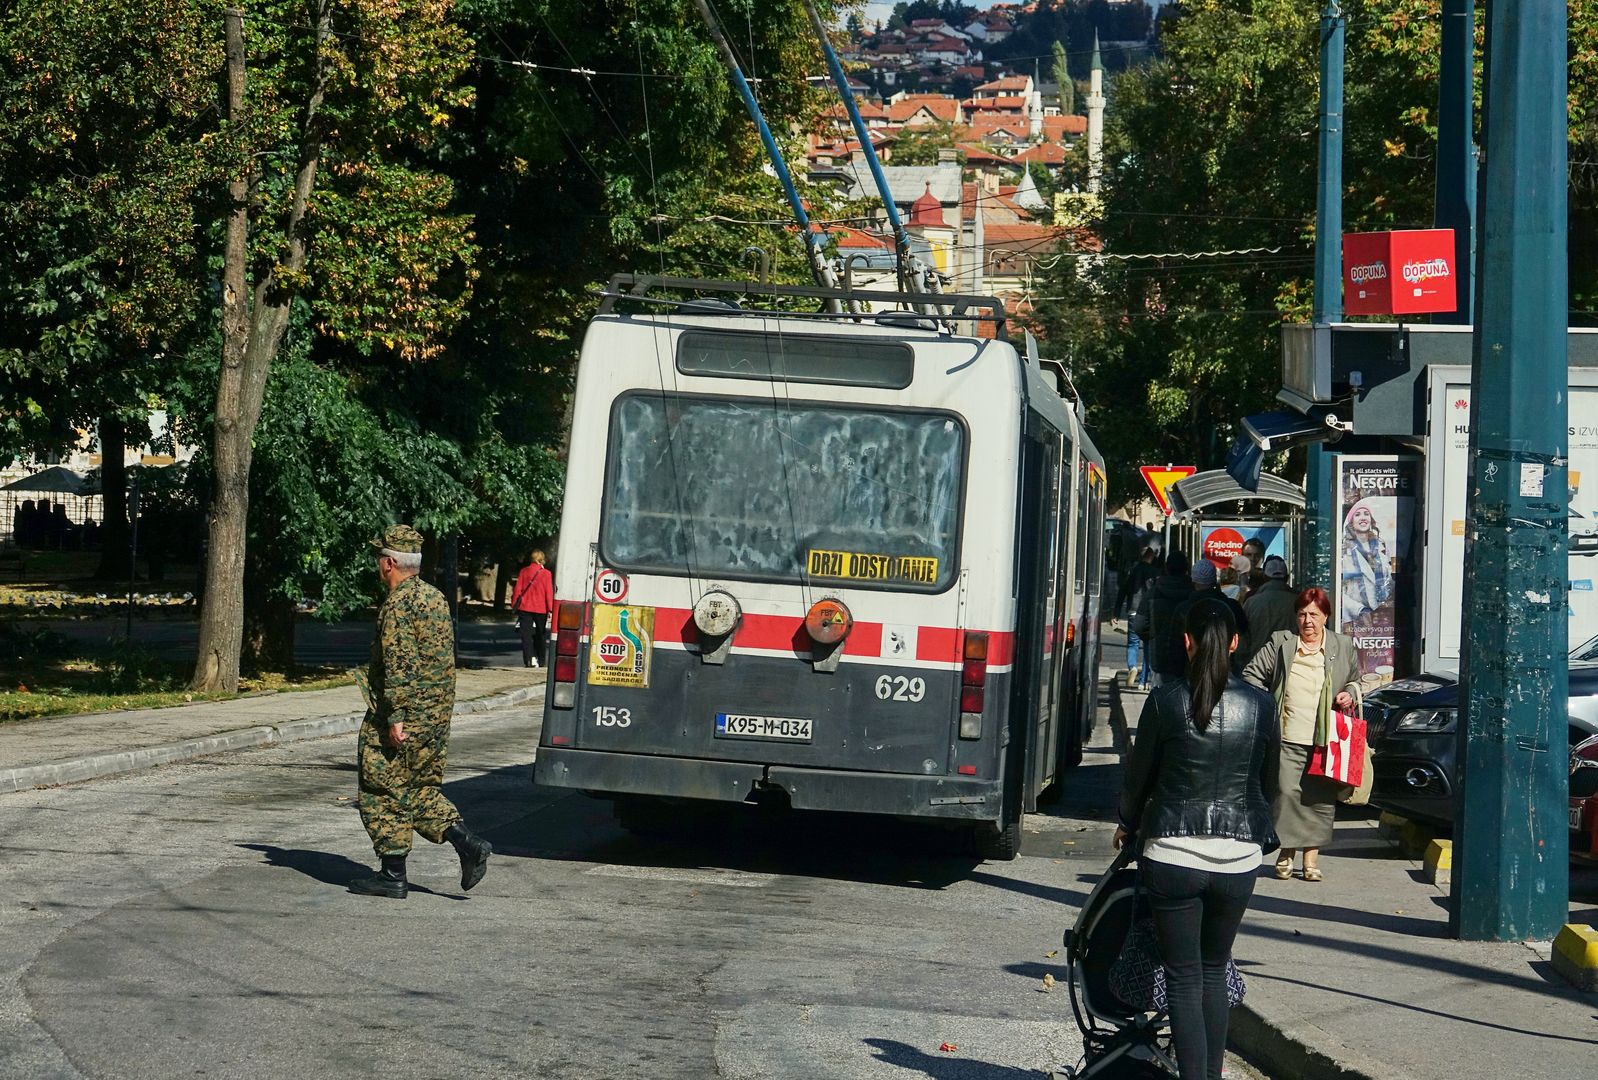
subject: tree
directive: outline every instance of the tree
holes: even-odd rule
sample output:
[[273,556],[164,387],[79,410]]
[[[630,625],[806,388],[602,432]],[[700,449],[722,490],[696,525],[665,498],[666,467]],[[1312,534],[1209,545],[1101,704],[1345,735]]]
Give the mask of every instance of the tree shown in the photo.
[[122,449],[128,432],[144,424],[150,399],[184,362],[184,343],[202,322],[207,274],[203,223],[211,216],[218,147],[206,139],[215,98],[210,77],[220,64],[220,35],[205,33],[210,5],[184,0],[155,6],[123,0],[84,5],[62,0],[29,0],[0,15],[0,402],[0,455],[65,451],[84,429],[99,435],[105,501],[102,576],[120,576],[129,564]]
[[939,123],[914,128],[910,127],[903,128],[893,147],[893,165],[922,166],[935,165],[940,161],[940,151],[957,150],[957,159],[963,162],[965,154],[959,151],[953,124]]
[[1067,46],[1068,42],[1062,38],[1053,44],[1052,51],[1051,76],[1058,86],[1059,108],[1062,115],[1071,115],[1075,113],[1075,87],[1069,70]]
[[[449,212],[450,181],[410,162],[406,155],[425,149],[472,93],[459,84],[472,42],[449,17],[449,5],[428,0],[355,0],[340,7],[336,32],[332,0],[314,0],[309,26],[298,20],[299,5],[263,3],[252,9],[248,30],[238,16],[229,16],[226,135],[235,157],[230,178],[223,257],[221,366],[213,417],[209,551],[193,687],[206,691],[237,689],[244,626],[244,586],[253,441],[270,375],[298,296],[310,296],[319,331],[369,354],[379,352],[412,362],[435,356],[462,314],[473,249],[466,220]],[[247,95],[245,70],[256,71],[260,89]],[[317,239],[318,261],[309,263],[314,235]]]

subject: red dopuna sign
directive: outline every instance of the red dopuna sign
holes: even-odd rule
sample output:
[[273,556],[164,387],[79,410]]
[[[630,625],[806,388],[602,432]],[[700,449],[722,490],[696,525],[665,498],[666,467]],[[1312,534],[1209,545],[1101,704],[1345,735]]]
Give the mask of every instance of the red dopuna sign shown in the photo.
[[1343,288],[1345,313],[1352,315],[1396,315],[1449,312],[1457,309],[1454,234],[1452,229],[1431,229],[1343,235]]

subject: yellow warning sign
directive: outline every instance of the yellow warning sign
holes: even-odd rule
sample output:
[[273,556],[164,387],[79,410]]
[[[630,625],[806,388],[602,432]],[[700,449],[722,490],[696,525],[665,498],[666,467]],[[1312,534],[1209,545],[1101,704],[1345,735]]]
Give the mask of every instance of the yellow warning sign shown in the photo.
[[595,604],[592,608],[592,623],[587,683],[595,685],[648,688],[653,648],[654,608],[648,607]]
[[879,582],[898,582],[923,585],[935,584],[938,578],[939,558],[924,556],[899,556],[875,553],[811,549],[807,556],[807,575],[813,578],[820,577]]
[[1170,465],[1162,466],[1140,465],[1140,472],[1163,513],[1168,516],[1173,512],[1169,499],[1169,489],[1175,484],[1197,473],[1197,467],[1185,465],[1175,466]]

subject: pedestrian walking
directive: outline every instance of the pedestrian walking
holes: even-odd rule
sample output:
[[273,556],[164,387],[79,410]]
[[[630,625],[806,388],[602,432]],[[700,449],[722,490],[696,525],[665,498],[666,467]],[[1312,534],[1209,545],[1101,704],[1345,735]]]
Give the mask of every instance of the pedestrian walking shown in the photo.
[[1262,572],[1263,580],[1242,602],[1248,620],[1249,630],[1239,651],[1241,659],[1245,666],[1276,632],[1297,630],[1296,593],[1287,583],[1288,571],[1286,563],[1280,556],[1270,556],[1265,560]]
[[451,842],[460,860],[462,890],[469,890],[482,879],[492,850],[489,843],[470,832],[457,809],[441,792],[455,688],[453,629],[444,595],[420,578],[422,536],[408,525],[395,525],[371,542],[377,553],[377,570],[387,595],[379,611],[377,633],[363,683],[369,706],[358,736],[358,806],[382,868],[376,875],[351,882],[351,892],[402,899],[408,894],[406,863],[414,831],[433,843]]
[[553,578],[545,563],[545,553],[539,549],[533,549],[528,564],[519,572],[513,592],[512,608],[516,613],[521,641],[524,667],[537,668],[546,652],[548,621],[554,606]]
[[1150,680],[1149,651],[1145,640],[1150,632],[1147,625],[1140,625],[1137,615],[1146,590],[1159,574],[1154,552],[1151,547],[1143,547],[1137,560],[1128,571],[1122,591],[1123,613],[1128,618],[1126,656],[1128,687],[1133,688],[1147,686]]
[[1193,586],[1189,578],[1190,564],[1186,554],[1174,550],[1166,557],[1163,573],[1149,585],[1139,609],[1140,625],[1146,626],[1148,632],[1145,638],[1151,653],[1149,660],[1152,682],[1156,687],[1181,677],[1185,670],[1187,657],[1182,647],[1182,630],[1177,618],[1177,609],[1193,593]]
[[1279,739],[1274,706],[1268,695],[1231,675],[1230,656],[1239,640],[1230,607],[1209,597],[1188,606],[1182,628],[1184,648],[1190,657],[1186,676],[1151,693],[1141,713],[1120,796],[1116,849],[1131,842],[1139,848],[1139,876],[1152,913],[1165,976],[1173,1040],[1181,1080],[1220,1080],[1230,1020],[1226,970],[1238,929],[1249,904],[1262,854],[1277,847],[1270,806],[1275,791]]
[[1281,734],[1278,793],[1271,811],[1282,848],[1274,868],[1277,879],[1291,878],[1295,851],[1302,851],[1302,878],[1310,883],[1323,880],[1318,853],[1332,840],[1336,805],[1345,787],[1333,780],[1306,772],[1313,749],[1327,746],[1331,710],[1350,712],[1356,707],[1360,683],[1359,657],[1353,639],[1328,629],[1333,606],[1324,590],[1314,586],[1301,591],[1294,602],[1298,630],[1275,632],[1244,670],[1244,680],[1271,693],[1276,705]]

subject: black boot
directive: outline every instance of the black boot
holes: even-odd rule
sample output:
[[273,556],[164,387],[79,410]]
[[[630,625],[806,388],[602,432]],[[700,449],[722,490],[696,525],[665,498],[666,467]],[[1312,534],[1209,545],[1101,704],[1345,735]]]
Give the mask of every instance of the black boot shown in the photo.
[[374,876],[356,879],[349,884],[349,891],[359,894],[404,899],[408,893],[405,864],[406,855],[385,855],[381,857],[381,870]]
[[446,829],[444,836],[455,848],[460,859],[462,873],[461,888],[468,892],[483,878],[492,848],[489,842],[475,835],[461,821]]

